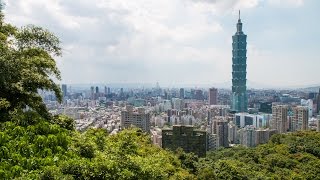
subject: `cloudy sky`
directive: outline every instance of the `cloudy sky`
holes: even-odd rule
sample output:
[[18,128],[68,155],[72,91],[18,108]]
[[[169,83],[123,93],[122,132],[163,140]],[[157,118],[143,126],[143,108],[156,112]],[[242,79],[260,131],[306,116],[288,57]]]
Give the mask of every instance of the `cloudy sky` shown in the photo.
[[243,30],[248,36],[248,73],[247,77],[249,81],[260,84],[276,86],[286,86],[320,84],[320,37],[319,33],[320,1],[316,0],[5,0],[6,4],[5,11],[7,21],[18,26],[29,24],[39,25],[49,29],[61,38],[63,49],[63,57],[57,59],[58,65],[61,71],[63,83],[154,83],[158,82],[163,86],[169,85],[190,84],[194,85],[209,84],[215,85],[224,82],[230,82],[231,76],[231,37],[235,32],[239,9],[241,9],[241,18],[244,25]]

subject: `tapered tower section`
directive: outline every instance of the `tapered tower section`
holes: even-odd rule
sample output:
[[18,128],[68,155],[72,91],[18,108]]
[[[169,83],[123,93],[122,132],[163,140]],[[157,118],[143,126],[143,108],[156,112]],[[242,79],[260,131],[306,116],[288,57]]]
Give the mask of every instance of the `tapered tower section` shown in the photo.
[[246,72],[247,64],[247,59],[246,55],[247,51],[246,48],[247,42],[246,44],[247,35],[244,34],[242,30],[242,23],[240,17],[240,10],[239,12],[239,17],[237,25],[237,32],[232,37],[233,42],[232,45],[233,48],[232,53],[232,64],[233,62],[232,69],[232,110],[239,112],[246,112],[248,104],[246,82],[247,81],[246,77],[247,71]]

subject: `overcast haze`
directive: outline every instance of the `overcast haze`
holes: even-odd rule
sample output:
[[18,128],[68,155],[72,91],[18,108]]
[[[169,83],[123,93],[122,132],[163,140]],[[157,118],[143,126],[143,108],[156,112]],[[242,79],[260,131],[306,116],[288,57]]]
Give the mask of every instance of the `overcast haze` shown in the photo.
[[190,0],[6,0],[5,12],[7,21],[18,26],[33,24],[47,28],[61,38],[63,49],[63,57],[57,59],[58,66],[62,74],[62,83],[154,83],[158,82],[163,85],[195,84],[193,85],[208,84],[213,85],[224,82],[230,82],[231,76],[231,36],[235,33],[238,16],[238,9],[241,9],[241,17],[243,24],[243,31],[248,35],[247,74],[248,80],[255,83],[282,87],[287,86],[320,84],[320,61],[319,57],[320,47],[319,23],[320,11],[320,1],[315,0]]

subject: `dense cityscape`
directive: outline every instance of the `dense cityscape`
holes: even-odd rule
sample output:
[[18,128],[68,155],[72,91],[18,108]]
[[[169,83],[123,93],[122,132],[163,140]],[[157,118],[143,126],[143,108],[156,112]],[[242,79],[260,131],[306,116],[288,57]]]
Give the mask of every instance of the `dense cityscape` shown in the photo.
[[64,114],[75,119],[77,130],[83,131],[91,127],[107,129],[112,135],[131,126],[137,127],[150,134],[153,143],[161,147],[174,150],[179,147],[188,152],[192,152],[204,157],[207,151],[240,145],[248,147],[254,147],[260,144],[267,143],[272,135],[278,133],[286,133],[304,130],[315,130],[320,131],[320,89],[312,88],[284,90],[260,89],[247,89],[246,80],[247,53],[246,44],[246,36],[242,30],[242,24],[239,10],[239,18],[236,26],[237,30],[233,38],[232,90],[226,89],[218,89],[214,87],[208,89],[200,88],[163,88],[157,83],[151,88],[130,88],[102,86],[89,86],[75,87],[65,84],[61,86],[63,93],[63,104],[57,103],[53,94],[44,93],[43,98],[48,108],[52,114]]
[[[0,0],[0,179],[83,180],[168,180],[193,180],[288,179],[315,180],[320,178],[320,91],[317,55],[319,42],[317,18],[319,1],[289,0],[284,1],[270,0],[227,0],[221,1],[199,0],[164,0],[158,1],[132,0],[85,0],[75,1],[53,0]],[[237,9],[244,9],[243,14]]]

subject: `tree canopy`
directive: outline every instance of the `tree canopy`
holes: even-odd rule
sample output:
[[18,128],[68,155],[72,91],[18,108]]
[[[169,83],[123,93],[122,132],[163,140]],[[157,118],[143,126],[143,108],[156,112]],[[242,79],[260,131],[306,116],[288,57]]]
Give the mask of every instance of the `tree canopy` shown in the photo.
[[40,90],[53,91],[60,102],[62,99],[61,91],[58,85],[54,82],[54,78],[60,79],[60,73],[53,57],[61,55],[61,49],[59,39],[47,30],[31,25],[20,28],[4,23],[4,17],[1,13],[0,20],[0,100],[0,120],[5,121],[9,119],[9,115],[15,111],[27,108],[30,108],[38,113],[42,116],[47,118],[50,116],[42,99],[38,92]]
[[152,145],[150,141],[150,137],[139,129],[131,129],[122,131],[115,135],[109,135],[104,129],[90,129],[82,133],[78,132],[73,129],[69,130],[63,127],[70,127],[69,122],[65,120],[60,120],[68,117],[54,117],[52,123],[33,112],[26,112],[13,118],[12,121],[8,121],[0,124],[0,179],[12,179],[16,178],[29,179],[190,179],[194,177],[188,170],[183,168],[179,158],[173,153]]
[[319,179],[320,175],[320,133],[312,131],[303,131],[290,134],[278,134],[273,136],[269,143],[261,145],[255,148],[239,147],[214,151],[208,154],[206,158],[200,159],[197,165],[197,175],[199,179]]

